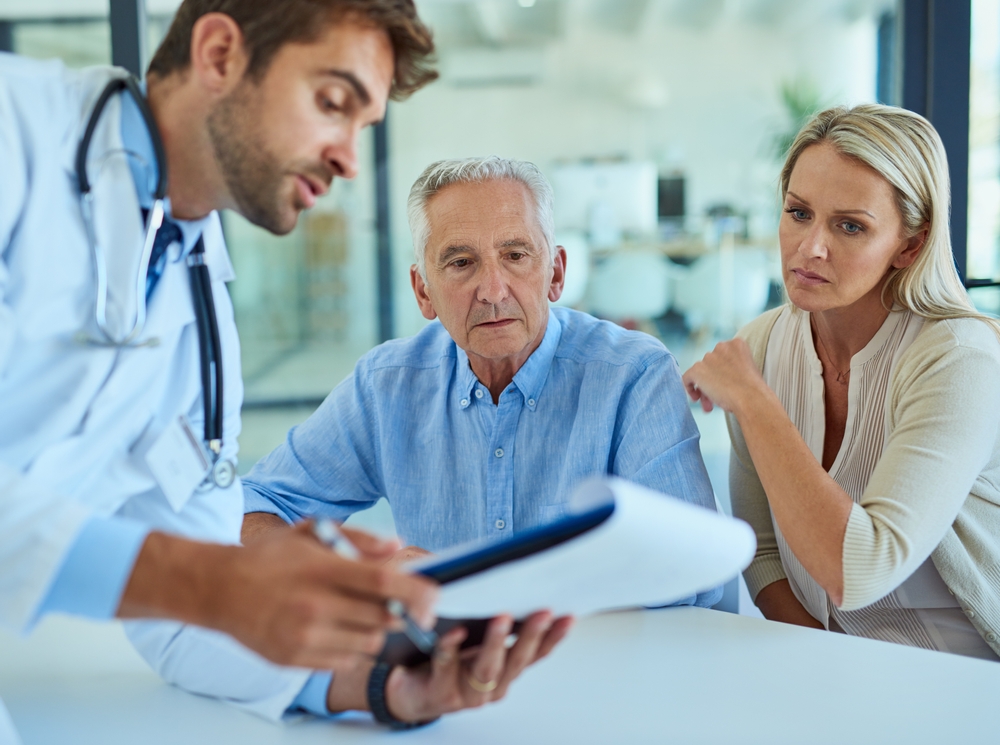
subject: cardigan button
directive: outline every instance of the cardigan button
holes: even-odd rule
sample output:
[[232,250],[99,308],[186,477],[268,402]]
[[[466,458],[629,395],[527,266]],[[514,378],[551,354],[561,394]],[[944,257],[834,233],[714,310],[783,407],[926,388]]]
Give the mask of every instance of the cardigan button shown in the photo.
[[988,641],[993,642],[997,640],[996,634],[989,632],[986,637]]

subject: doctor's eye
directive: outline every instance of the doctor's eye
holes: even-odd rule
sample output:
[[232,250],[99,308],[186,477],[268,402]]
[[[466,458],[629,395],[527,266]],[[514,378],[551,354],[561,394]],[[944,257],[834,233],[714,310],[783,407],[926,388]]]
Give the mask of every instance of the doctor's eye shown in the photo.
[[803,221],[808,219],[808,213],[804,210],[800,208],[794,207],[788,207],[783,211],[791,216],[793,220],[799,221]]

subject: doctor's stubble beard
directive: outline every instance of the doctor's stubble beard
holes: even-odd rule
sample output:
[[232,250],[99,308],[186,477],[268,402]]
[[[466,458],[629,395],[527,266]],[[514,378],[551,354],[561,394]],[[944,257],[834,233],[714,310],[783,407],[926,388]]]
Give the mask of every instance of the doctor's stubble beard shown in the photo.
[[[284,216],[280,202],[282,181],[288,172],[267,146],[265,138],[256,125],[255,113],[260,109],[255,102],[251,82],[245,81],[220,102],[207,118],[207,130],[226,185],[238,208],[240,214],[252,223],[277,235],[288,234],[295,226],[298,217],[289,221]],[[298,171],[318,174],[322,167],[299,168]]]

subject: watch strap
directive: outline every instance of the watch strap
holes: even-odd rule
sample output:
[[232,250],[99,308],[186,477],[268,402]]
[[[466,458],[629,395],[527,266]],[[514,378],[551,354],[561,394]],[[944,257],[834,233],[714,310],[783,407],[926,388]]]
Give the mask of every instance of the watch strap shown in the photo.
[[392,715],[388,708],[385,692],[388,678],[394,667],[386,662],[377,662],[368,677],[367,692],[369,707],[376,721],[395,730],[404,730],[413,729],[425,726],[437,720],[439,717],[429,720],[417,722],[406,722],[398,719]]

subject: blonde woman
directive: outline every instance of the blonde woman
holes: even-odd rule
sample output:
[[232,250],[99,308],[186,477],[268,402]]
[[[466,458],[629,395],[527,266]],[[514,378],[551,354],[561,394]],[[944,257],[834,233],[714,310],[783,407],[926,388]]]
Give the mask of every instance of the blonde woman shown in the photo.
[[949,237],[949,179],[943,146],[932,126],[920,116],[892,107],[868,105],[822,111],[796,138],[780,176],[784,211],[779,231],[784,282],[789,302],[750,323],[735,340],[720,344],[683,376],[688,393],[708,411],[715,405],[727,411],[733,448],[730,473],[733,510],[755,528],[759,550],[744,576],[757,605],[769,619],[1000,661],[1000,327],[975,311],[955,271]]

